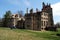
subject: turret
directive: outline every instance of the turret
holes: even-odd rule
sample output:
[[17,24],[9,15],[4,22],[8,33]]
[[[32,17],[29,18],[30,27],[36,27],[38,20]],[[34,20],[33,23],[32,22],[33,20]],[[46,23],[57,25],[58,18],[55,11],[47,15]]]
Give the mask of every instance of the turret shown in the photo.
[[30,9],[30,13],[33,13],[33,9]]
[[27,7],[26,13],[28,14],[28,9]]
[[47,2],[47,6],[50,6],[48,4]]
[[38,8],[36,8],[36,12],[38,12]]
[[43,9],[45,7],[45,3],[43,1],[42,6],[43,4]]
[[51,7],[51,4],[49,4],[49,7]]
[[43,5],[42,11],[47,12],[50,10],[51,10],[51,5],[47,3],[47,4],[46,6],[44,2],[42,3]]

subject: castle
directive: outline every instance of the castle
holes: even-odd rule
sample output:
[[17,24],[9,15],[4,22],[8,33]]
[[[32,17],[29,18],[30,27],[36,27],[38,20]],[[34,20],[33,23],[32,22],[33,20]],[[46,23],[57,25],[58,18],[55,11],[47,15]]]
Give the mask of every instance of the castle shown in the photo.
[[42,10],[43,11],[39,11],[37,8],[35,13],[34,11],[33,13],[33,9],[30,9],[30,12],[28,14],[28,9],[27,7],[27,11],[25,15],[23,16],[25,17],[20,17],[22,16],[18,14],[12,15],[11,21],[11,25],[18,27],[16,28],[20,28],[24,29],[22,28],[33,30],[43,30],[47,27],[53,27],[54,24],[53,19],[52,9],[50,4],[45,5],[44,1],[42,4],[43,5]]

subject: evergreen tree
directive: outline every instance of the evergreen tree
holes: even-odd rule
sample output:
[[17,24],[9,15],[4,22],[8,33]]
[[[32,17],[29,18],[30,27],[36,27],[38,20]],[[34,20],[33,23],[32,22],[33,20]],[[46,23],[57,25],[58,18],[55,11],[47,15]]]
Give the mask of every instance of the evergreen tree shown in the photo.
[[5,15],[4,14],[3,25],[4,27],[8,27],[9,25],[10,20],[12,12],[11,14],[11,11],[7,11]]

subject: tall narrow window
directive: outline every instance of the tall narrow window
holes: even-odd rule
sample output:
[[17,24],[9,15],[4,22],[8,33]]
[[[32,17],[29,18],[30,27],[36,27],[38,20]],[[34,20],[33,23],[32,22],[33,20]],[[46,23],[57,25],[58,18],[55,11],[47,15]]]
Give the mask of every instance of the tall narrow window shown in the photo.
[[45,25],[45,20],[44,22],[44,27]]
[[43,21],[41,21],[41,26],[43,26]]
[[48,21],[46,21],[46,25],[48,25]]

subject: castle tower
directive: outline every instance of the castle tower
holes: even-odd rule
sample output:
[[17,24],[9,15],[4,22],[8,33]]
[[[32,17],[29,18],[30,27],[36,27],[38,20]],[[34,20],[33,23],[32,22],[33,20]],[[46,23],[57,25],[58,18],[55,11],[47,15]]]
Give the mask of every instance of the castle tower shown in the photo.
[[53,20],[53,16],[52,9],[50,4],[48,5],[49,4],[45,5],[44,3],[42,10],[42,12],[47,12],[48,14],[48,26],[51,26],[51,28],[54,24]]
[[43,9],[45,7],[45,3],[43,1],[42,6],[43,4]]

